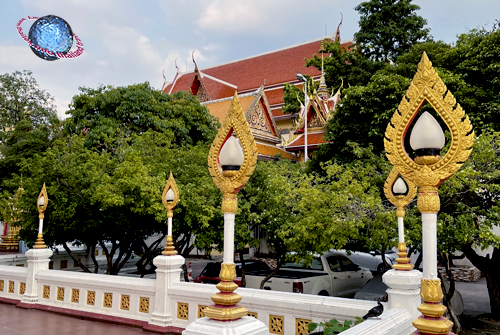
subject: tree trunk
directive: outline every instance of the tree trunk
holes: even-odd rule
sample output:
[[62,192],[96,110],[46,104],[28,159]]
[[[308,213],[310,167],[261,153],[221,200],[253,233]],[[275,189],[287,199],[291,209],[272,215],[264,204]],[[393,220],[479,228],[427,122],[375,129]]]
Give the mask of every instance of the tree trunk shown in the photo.
[[189,282],[189,280],[187,268],[185,261],[182,265],[183,273],[184,278],[185,282]]
[[91,272],[88,268],[87,266],[86,266],[78,259],[76,257],[69,247],[68,246],[66,242],[65,242],[62,244],[64,249],[65,249],[68,254],[73,260],[79,266],[86,272],[90,273]]
[[238,253],[239,253],[240,261],[240,262],[242,265],[241,287],[246,287],[245,270],[245,262],[243,252],[243,250],[239,250]]
[[98,273],[99,269],[99,266],[95,256],[95,245],[93,245],[90,250],[90,255],[92,260],[95,267],[94,269],[94,273]]
[[479,256],[471,246],[469,246],[462,249],[466,256],[471,262],[475,266],[482,272],[486,279],[487,283],[488,292],[490,300],[491,315],[493,319],[500,321],[500,249],[496,247],[493,251],[492,256],[488,255],[485,257]]
[[283,263],[285,258],[285,254],[277,256],[279,255],[277,254],[276,256],[277,264],[275,269],[267,276],[261,281],[260,289],[263,289],[266,282],[276,274],[280,268]]
[[[146,274],[155,272],[153,272],[156,267],[152,262],[152,261],[157,254],[156,250],[161,242],[165,238],[165,234],[163,234],[149,246],[141,239],[141,247],[143,251],[140,259],[135,263],[137,270],[140,274],[142,279]],[[147,269],[147,267],[149,264],[151,268]]]
[[455,280],[451,271],[451,260],[448,253],[443,253],[438,251],[438,254],[442,263],[445,265],[445,269],[448,277],[450,285],[448,291],[444,284],[443,278],[441,276],[438,271],[439,280],[441,278],[441,286],[443,293],[444,291],[443,303],[447,308],[447,312],[450,316],[451,320],[454,324],[452,329],[453,333],[458,334],[460,333],[462,328],[460,322],[453,309],[451,300],[455,292]]
[[421,250],[419,256],[418,256],[416,261],[415,264],[415,269],[419,270],[420,269],[420,265],[422,261],[423,257],[423,250]]
[[382,251],[381,249],[381,254],[382,260],[384,265],[387,270],[391,269],[392,267],[387,261],[385,255],[385,247]]

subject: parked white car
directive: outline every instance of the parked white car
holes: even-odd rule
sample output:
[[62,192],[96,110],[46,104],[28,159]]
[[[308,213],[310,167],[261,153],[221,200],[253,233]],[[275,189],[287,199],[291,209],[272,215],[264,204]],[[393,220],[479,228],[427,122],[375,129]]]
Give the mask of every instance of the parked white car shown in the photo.
[[[361,268],[345,256],[337,252],[329,252],[314,259],[312,263],[309,267],[305,267],[301,264],[295,263],[285,263],[276,274],[265,283],[264,289],[288,292],[330,296],[347,297],[353,297],[355,293],[363,287],[373,276],[371,272],[367,269]],[[261,281],[273,270],[263,270],[245,273],[246,287],[251,288],[260,288]]]
[[[369,269],[373,272],[384,273],[387,269],[384,265],[381,254],[377,252],[372,251],[368,253],[359,251],[348,251],[343,249],[339,250],[331,249],[330,252],[337,252],[347,257],[354,263],[359,265],[360,267]],[[395,263],[395,259],[399,256],[392,250],[388,250],[385,254],[385,257],[388,264],[391,265]]]

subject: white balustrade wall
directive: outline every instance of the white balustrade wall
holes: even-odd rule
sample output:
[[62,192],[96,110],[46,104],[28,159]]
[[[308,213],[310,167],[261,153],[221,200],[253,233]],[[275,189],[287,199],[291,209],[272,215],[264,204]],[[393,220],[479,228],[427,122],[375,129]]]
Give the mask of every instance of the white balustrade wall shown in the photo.
[[[60,270],[44,269],[38,271],[35,276],[36,280],[38,299],[33,308],[52,310],[64,309],[66,313],[96,318],[98,314],[109,320],[130,320],[130,325],[143,326],[151,322],[155,306],[155,293],[159,290],[156,299],[161,296],[168,308],[164,309],[168,315],[164,319],[172,327],[184,328],[196,319],[204,316],[203,309],[212,303],[210,297],[218,291],[214,285],[181,282],[178,275],[172,275],[171,283],[166,286],[164,295],[157,285],[157,280],[119,276],[113,276]],[[341,322],[363,316],[370,309],[375,306],[376,302],[341,298],[306,295],[282,292],[242,288],[238,288],[236,292],[242,296],[241,304],[247,308],[250,316],[256,317],[268,326],[270,334],[297,335],[308,334],[307,323],[326,321],[334,318]],[[410,334],[412,330],[411,322],[413,318],[404,308],[391,308],[385,303],[386,310],[380,320],[368,320],[348,330],[343,334],[378,334],[395,335]],[[22,300],[23,288],[26,284],[27,268],[21,267],[0,265],[0,301],[13,303]]]
[[27,268],[23,267],[11,266],[0,265],[0,298],[3,298],[11,300],[21,300],[25,290],[26,286]]
[[56,270],[46,270],[38,272],[37,277],[39,297],[38,304],[94,313],[126,318],[149,322],[151,310],[154,304],[155,286],[155,280],[138,278],[66,271]]

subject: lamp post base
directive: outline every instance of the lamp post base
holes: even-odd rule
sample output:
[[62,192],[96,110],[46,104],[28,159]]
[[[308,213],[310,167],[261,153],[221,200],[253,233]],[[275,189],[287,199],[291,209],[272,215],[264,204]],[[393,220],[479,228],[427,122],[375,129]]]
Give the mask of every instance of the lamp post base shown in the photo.
[[224,321],[214,320],[207,317],[198,319],[188,325],[182,333],[182,335],[215,335],[213,334],[222,335],[268,335],[269,331],[266,325],[262,322],[253,317],[245,316],[237,320],[229,321]]

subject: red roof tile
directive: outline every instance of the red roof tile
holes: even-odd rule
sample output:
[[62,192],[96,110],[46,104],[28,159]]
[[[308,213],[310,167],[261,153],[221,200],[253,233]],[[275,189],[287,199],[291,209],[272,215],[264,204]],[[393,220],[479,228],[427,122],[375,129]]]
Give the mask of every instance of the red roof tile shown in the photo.
[[219,99],[215,97],[224,96],[230,96],[234,95],[235,89],[234,87],[229,86],[207,77],[202,77],[201,81],[207,91],[208,94],[211,100]]
[[[258,88],[265,81],[267,86],[296,81],[295,76],[298,70],[303,74],[314,76],[320,75],[320,71],[314,67],[304,67],[305,62],[303,58],[311,58],[319,49],[320,39],[312,42],[302,44],[233,62],[200,70],[204,73],[223,81],[236,85],[239,92]],[[194,77],[193,72],[181,75],[177,80],[172,92],[181,91],[190,91],[191,84]],[[269,104],[282,103],[282,93],[280,100],[276,99],[270,99]],[[218,99],[231,96],[234,92],[229,95],[219,96],[211,96],[211,99]],[[172,83],[165,88],[164,92],[168,93],[173,85]],[[346,47],[353,43],[348,42],[343,44]]]
[[266,95],[269,105],[272,106],[276,104],[284,103],[283,102],[283,88],[279,88],[277,89],[269,90],[265,90]]

